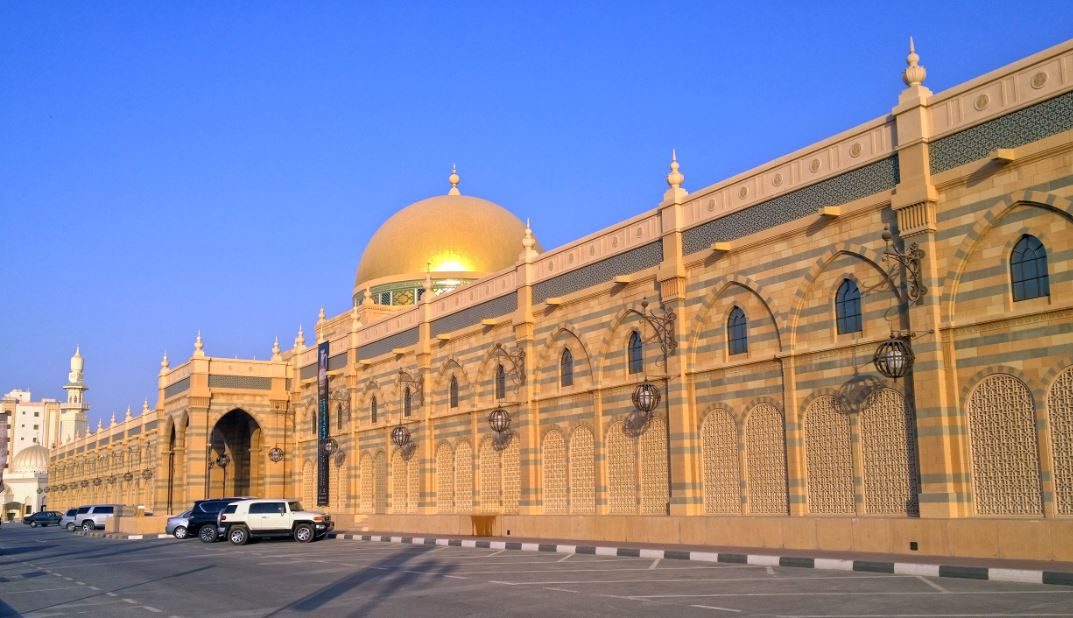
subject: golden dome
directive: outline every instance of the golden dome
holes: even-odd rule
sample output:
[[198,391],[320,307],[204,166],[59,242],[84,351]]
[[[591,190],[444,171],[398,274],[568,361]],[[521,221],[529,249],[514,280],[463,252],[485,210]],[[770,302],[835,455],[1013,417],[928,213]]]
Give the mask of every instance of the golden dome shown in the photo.
[[[392,215],[377,231],[366,246],[358,268],[355,284],[355,295],[367,288],[394,282],[423,280],[427,270],[431,270],[434,277],[470,280],[512,266],[519,258],[526,226],[519,218],[495,203],[479,198],[458,194],[455,186],[450,194],[421,200]],[[453,185],[458,181],[452,176]]]

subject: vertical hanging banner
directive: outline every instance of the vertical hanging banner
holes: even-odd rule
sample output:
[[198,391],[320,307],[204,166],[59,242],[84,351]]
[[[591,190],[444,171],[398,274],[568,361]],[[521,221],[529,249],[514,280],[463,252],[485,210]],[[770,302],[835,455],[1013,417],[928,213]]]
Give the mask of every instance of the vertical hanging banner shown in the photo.
[[329,502],[329,456],[325,448],[329,435],[329,403],[328,374],[329,342],[325,341],[319,344],[317,361],[318,367],[318,441],[317,450],[318,456],[317,473],[317,506],[327,506]]

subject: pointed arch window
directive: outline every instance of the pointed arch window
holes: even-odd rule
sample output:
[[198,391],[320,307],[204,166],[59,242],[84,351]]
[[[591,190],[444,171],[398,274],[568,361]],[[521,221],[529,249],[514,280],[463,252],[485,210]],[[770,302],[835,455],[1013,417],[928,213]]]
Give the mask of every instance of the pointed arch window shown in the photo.
[[453,409],[458,407],[459,389],[458,381],[456,376],[452,376],[450,380],[449,389],[449,407]]
[[378,406],[376,397],[375,396],[371,398],[370,409],[370,419],[373,424],[377,423],[378,417]]
[[837,332],[841,334],[862,332],[861,296],[857,284],[849,279],[844,279],[836,293],[835,303]]
[[569,348],[564,348],[560,361],[560,385],[564,387],[573,386],[573,379],[574,363],[572,354]]
[[404,417],[410,417],[412,412],[412,395],[410,387],[406,387],[404,391]]
[[311,411],[310,413],[311,431],[315,436],[318,432],[318,411]]
[[727,326],[728,342],[731,355],[743,354],[748,352],[748,324],[746,316],[743,310],[739,307],[735,306],[728,317]]
[[336,412],[336,424],[338,430],[342,430],[344,425],[343,412],[343,407],[341,403],[337,403]]
[[630,337],[628,347],[628,373],[633,374],[642,373],[644,368],[644,344],[638,331],[633,331]]
[[1049,281],[1046,250],[1043,245],[1036,237],[1025,234],[1015,245],[1010,257],[1011,282],[1014,302],[1033,298],[1049,296]]
[[502,400],[505,396],[505,371],[502,364],[498,364],[496,369],[495,378],[495,398]]

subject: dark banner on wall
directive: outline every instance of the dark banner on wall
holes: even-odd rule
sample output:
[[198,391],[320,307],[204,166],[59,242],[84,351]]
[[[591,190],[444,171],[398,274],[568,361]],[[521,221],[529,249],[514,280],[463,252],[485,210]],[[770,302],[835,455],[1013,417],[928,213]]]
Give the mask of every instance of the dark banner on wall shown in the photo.
[[329,502],[329,456],[325,449],[329,434],[328,370],[329,354],[329,342],[323,342],[318,345],[318,445],[317,506],[327,506]]

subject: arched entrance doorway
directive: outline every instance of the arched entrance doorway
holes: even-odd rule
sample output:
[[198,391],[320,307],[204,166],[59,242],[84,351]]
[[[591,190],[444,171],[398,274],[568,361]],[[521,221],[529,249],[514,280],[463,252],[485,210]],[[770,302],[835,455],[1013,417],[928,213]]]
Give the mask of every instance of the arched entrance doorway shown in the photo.
[[234,409],[223,416],[214,426],[210,435],[206,465],[208,466],[206,497],[224,497],[261,495],[263,491],[263,462],[260,457],[253,457],[253,453],[260,453],[262,448],[262,434],[261,427],[251,415],[240,409]]

